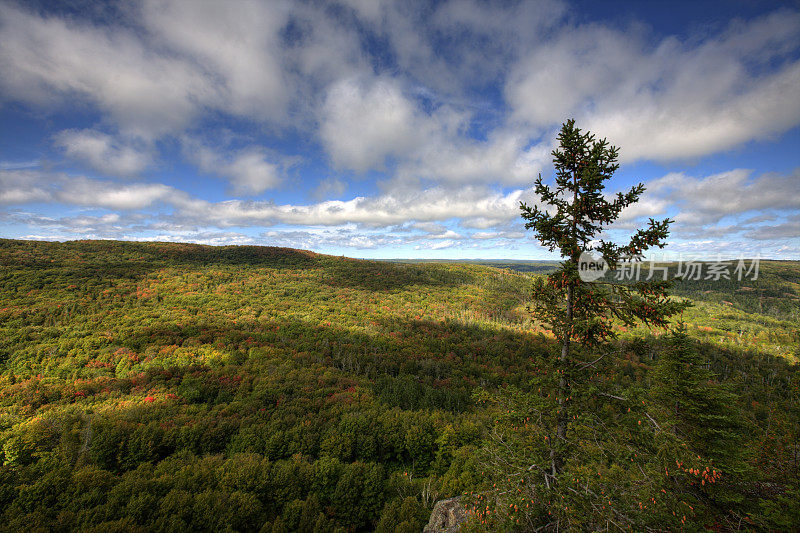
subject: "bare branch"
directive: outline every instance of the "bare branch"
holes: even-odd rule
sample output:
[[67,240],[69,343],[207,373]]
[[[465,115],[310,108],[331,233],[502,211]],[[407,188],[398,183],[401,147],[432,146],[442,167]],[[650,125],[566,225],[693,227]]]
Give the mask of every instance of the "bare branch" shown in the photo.
[[599,392],[598,395],[615,399],[622,401],[628,401],[628,399],[623,397],[617,396],[611,394]]

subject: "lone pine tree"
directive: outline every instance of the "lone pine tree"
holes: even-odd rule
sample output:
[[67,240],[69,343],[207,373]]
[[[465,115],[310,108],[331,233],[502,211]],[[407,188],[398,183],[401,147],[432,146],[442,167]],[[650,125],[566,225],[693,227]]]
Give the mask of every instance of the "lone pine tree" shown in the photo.
[[666,328],[670,318],[686,306],[668,297],[669,282],[655,278],[620,283],[602,279],[585,283],[579,274],[579,258],[585,250],[601,255],[612,269],[652,248],[665,246],[670,220],[652,220],[632,235],[625,245],[601,239],[601,233],[619,217],[623,209],[637,202],[645,189],[642,183],[610,197],[603,192],[617,168],[618,149],[577,128],[573,120],[564,123],[558,137],[559,147],[552,152],[556,183],[547,186],[539,175],[535,183],[538,205],[521,204],[522,216],[541,244],[562,257],[561,267],[549,275],[534,277],[529,311],[540,326],[552,332],[558,348],[543,339],[541,353],[530,355],[539,365],[537,371],[521,380],[520,387],[508,387],[496,394],[478,392],[477,399],[494,405],[496,421],[485,449],[483,463],[487,477],[493,481],[481,504],[479,518],[499,530],[576,530],[602,528],[613,521],[621,527],[645,527],[654,515],[645,510],[641,498],[666,497],[657,473],[665,474],[663,458],[653,451],[654,432],[644,429],[651,423],[640,391],[633,389],[621,392],[615,388],[623,372],[613,366],[619,359],[612,353],[615,324],[628,327],[639,323]]
[[526,229],[533,229],[537,240],[551,251],[557,251],[564,260],[560,268],[545,279],[538,278],[533,288],[533,298],[536,303],[531,309],[534,316],[551,329],[561,348],[557,366],[559,376],[555,439],[551,446],[551,474],[555,479],[561,471],[564,458],[564,443],[568,428],[570,397],[576,362],[571,356],[573,344],[578,343],[584,348],[597,347],[613,337],[612,320],[617,319],[627,326],[640,322],[655,326],[667,326],[669,318],[685,307],[667,297],[667,280],[653,280],[624,285],[599,282],[584,283],[579,276],[578,263],[581,252],[596,250],[613,270],[625,259],[638,257],[652,247],[664,248],[671,220],[657,221],[651,218],[647,227],[637,231],[626,245],[619,245],[597,238],[603,230],[618,218],[623,209],[638,201],[645,188],[641,183],[609,199],[604,195],[605,183],[618,168],[618,148],[609,145],[605,139],[598,140],[589,132],[582,133],[573,120],[567,120],[558,135],[559,147],[552,152],[555,172],[555,187],[544,185],[540,174],[535,183],[535,192],[544,207],[520,205]]

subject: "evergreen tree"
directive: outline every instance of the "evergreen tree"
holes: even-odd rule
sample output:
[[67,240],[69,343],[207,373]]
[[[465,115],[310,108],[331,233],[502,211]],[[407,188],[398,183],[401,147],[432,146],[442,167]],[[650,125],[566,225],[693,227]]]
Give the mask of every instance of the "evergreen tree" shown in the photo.
[[477,520],[491,529],[584,530],[600,528],[612,523],[622,528],[643,528],[658,524],[651,504],[647,510],[642,500],[663,496],[656,473],[664,473],[664,461],[652,453],[653,431],[644,429],[649,424],[639,392],[610,390],[606,376],[620,373],[612,369],[611,340],[616,336],[612,325],[631,326],[639,323],[666,328],[671,318],[687,306],[668,297],[669,282],[657,279],[619,283],[602,280],[584,282],[579,275],[579,261],[582,251],[599,253],[613,270],[631,257],[638,258],[650,248],[664,246],[671,220],[652,220],[622,245],[597,238],[620,216],[622,210],[638,201],[645,188],[641,183],[608,199],[604,193],[605,185],[617,169],[618,149],[588,132],[584,133],[569,119],[558,134],[559,147],[552,152],[555,171],[555,187],[545,185],[540,175],[534,184],[540,206],[521,205],[522,216],[543,245],[563,258],[560,269],[533,282],[531,315],[554,335],[559,350],[541,364],[524,389],[507,388],[499,394],[478,393],[478,399],[495,405],[496,424],[484,452],[487,475],[495,482],[475,507]]
[[618,218],[622,210],[638,201],[645,188],[641,183],[609,200],[604,195],[605,183],[618,168],[618,148],[609,145],[605,139],[598,140],[589,132],[582,133],[571,118],[563,125],[558,137],[559,147],[552,152],[555,172],[555,188],[545,185],[540,174],[535,183],[535,191],[545,209],[521,203],[522,218],[526,220],[525,229],[533,229],[537,240],[551,251],[557,251],[564,260],[560,268],[545,279],[538,278],[533,288],[533,315],[551,329],[561,347],[556,367],[559,376],[555,438],[551,445],[551,476],[557,478],[562,469],[569,418],[569,403],[576,369],[584,366],[584,362],[572,356],[573,345],[578,343],[585,348],[600,346],[614,336],[611,326],[615,318],[629,327],[639,321],[652,326],[666,326],[670,317],[681,311],[685,305],[669,299],[667,293],[669,284],[666,280],[638,281],[629,285],[581,281],[578,269],[581,252],[598,251],[610,268],[617,268],[624,260],[635,260],[649,248],[665,246],[670,220],[657,221],[651,218],[647,227],[637,231],[626,246],[596,239],[603,230]]
[[715,381],[714,376],[701,357],[695,342],[688,337],[684,328],[681,324],[670,336],[665,350],[661,353],[654,373],[650,395],[659,408],[658,416],[662,428],[673,433],[679,441],[685,443],[690,451],[711,464],[720,479],[714,483],[701,482],[698,488],[708,496],[729,507],[742,502],[743,498],[736,486],[748,468],[745,459],[745,450],[742,446],[744,425],[742,417],[736,405],[735,396],[725,387]]

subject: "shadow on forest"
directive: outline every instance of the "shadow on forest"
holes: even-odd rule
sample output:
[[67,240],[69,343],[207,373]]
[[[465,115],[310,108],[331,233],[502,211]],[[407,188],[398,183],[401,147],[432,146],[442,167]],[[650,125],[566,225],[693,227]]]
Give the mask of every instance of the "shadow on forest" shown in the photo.
[[[554,340],[536,334],[508,329],[494,329],[455,320],[382,319],[373,320],[379,329],[373,334],[352,331],[335,325],[323,326],[315,322],[298,320],[242,321],[235,327],[227,327],[201,322],[188,326],[148,329],[139,337],[126,338],[123,344],[137,351],[145,350],[148,346],[212,344],[223,350],[239,354],[239,364],[257,364],[261,357],[289,360],[304,367],[321,365],[368,380],[375,395],[382,403],[407,409],[437,408],[457,412],[469,408],[471,391],[476,386],[498,387],[504,385],[524,387],[535,370],[548,368],[550,357],[557,349]],[[771,387],[789,387],[788,383],[773,381],[791,366],[784,360],[753,350],[733,350],[698,340],[696,347],[718,378],[748,396]],[[619,341],[613,363],[613,379],[622,387],[647,382],[645,378],[656,363],[665,341],[656,337]]]
[[235,327],[202,321],[189,325],[146,328],[121,340],[122,345],[140,353],[153,353],[153,349],[171,345],[187,347],[206,345],[234,354],[232,358],[238,364],[256,364],[262,357],[287,359],[306,367],[321,365],[336,369],[346,375],[354,375],[368,380],[377,398],[384,403],[406,409],[437,408],[461,412],[471,404],[468,396],[476,385],[497,386],[504,384],[522,385],[529,374],[553,349],[552,342],[539,336],[510,330],[492,330],[473,324],[464,324],[453,320],[441,321],[406,319],[395,320],[385,319],[372,320],[378,330],[373,334],[352,331],[336,325],[323,326],[311,321],[278,319],[267,322],[240,319]]

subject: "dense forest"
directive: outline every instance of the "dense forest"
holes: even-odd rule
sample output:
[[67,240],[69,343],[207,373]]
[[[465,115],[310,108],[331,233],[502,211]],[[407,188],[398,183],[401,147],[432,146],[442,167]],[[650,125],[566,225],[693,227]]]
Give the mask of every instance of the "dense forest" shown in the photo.
[[761,261],[758,279],[676,282],[673,294],[694,304],[664,329],[614,327],[616,336],[585,402],[603,431],[575,421],[574,444],[582,469],[568,489],[581,496],[579,502],[542,501],[525,489],[526,477],[507,478],[508,463],[536,456],[547,437],[528,410],[532,398],[552,394],[554,336],[528,313],[531,283],[547,265],[376,262],[335,257],[284,248],[93,241],[59,243],[0,240],[0,531],[350,531],[421,532],[436,500],[460,495],[469,515],[465,531],[520,531],[557,506],[576,521],[637,530],[789,530],[800,524],[800,262]]

